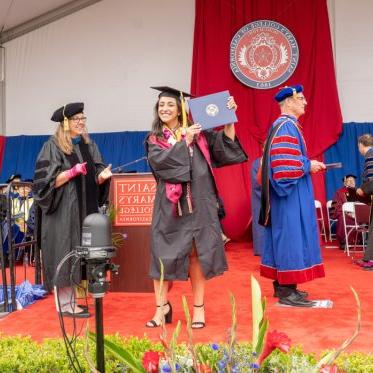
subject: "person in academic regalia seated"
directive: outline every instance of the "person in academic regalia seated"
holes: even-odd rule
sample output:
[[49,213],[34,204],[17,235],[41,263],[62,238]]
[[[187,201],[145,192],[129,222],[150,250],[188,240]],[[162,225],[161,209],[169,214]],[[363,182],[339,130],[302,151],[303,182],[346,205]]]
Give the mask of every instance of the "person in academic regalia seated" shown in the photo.
[[260,217],[260,223],[265,226],[265,241],[260,271],[261,275],[273,280],[274,290],[274,296],[279,297],[279,303],[291,306],[302,307],[311,307],[315,304],[306,298],[309,294],[296,288],[298,284],[325,276],[321,256],[312,182],[310,174],[326,169],[324,163],[314,160],[308,160],[306,146],[298,119],[304,113],[307,102],[301,85],[287,87],[281,88],[275,96],[275,100],[279,103],[281,114],[273,124],[266,141],[262,164],[262,201]]
[[[168,87],[153,87],[161,92],[155,107],[155,116],[150,133],[146,141],[147,154],[150,166],[157,182],[157,188],[154,204],[151,233],[151,251],[150,276],[154,281],[156,308],[153,318],[146,323],[147,327],[159,327],[163,321],[170,323],[172,319],[172,308],[168,298],[168,281],[186,280],[190,277],[193,294],[193,307],[192,328],[203,328],[205,324],[204,293],[206,280],[222,274],[227,270],[227,265],[217,207],[217,190],[212,169],[213,165],[218,167],[247,161],[247,157],[235,135],[234,124],[225,125],[223,130],[217,131],[210,130],[202,131],[201,125],[190,123],[187,119],[183,100],[179,91]],[[237,105],[231,96],[226,104],[229,109],[236,110]],[[160,260],[163,264],[164,284],[160,292],[161,265]]]
[[[342,209],[342,205],[346,202],[353,202],[357,201],[356,190],[355,188],[356,184],[356,176],[351,174],[344,175],[343,181],[344,185],[339,189],[335,193],[332,204],[332,210],[331,217],[337,220],[336,225],[336,236],[340,246],[343,249],[345,245],[345,236],[343,216]],[[346,214],[345,218],[348,225],[350,224],[354,224],[354,217]],[[355,237],[352,233],[349,238],[349,242],[354,243]]]
[[77,305],[75,299],[75,290],[70,275],[73,270],[72,277],[74,284],[80,283],[81,276],[79,264],[73,268],[71,260],[61,267],[56,284],[53,283],[57,268],[61,260],[81,243],[82,221],[87,215],[98,212],[99,206],[106,202],[111,175],[111,166],[106,167],[97,146],[88,136],[83,103],[70,103],[56,110],[50,119],[58,124],[55,134],[44,144],[37,158],[35,169],[33,189],[34,201],[41,210],[41,224],[38,219],[38,229],[41,225],[41,247],[44,276],[44,284],[49,292],[55,285],[58,289],[59,303],[56,308],[63,316],[82,317],[90,317],[89,313]]

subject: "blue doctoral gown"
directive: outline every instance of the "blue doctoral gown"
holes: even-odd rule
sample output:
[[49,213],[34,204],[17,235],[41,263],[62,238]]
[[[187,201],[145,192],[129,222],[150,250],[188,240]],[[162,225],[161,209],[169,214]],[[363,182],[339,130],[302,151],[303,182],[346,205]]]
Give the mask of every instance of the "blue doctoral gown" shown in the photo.
[[261,275],[277,281],[281,284],[294,284],[301,283],[325,276],[321,258],[319,236],[315,209],[313,188],[310,173],[310,161],[307,156],[305,143],[297,123],[296,118],[283,115],[274,122],[273,127],[281,123],[268,147],[268,163],[264,167],[268,167],[269,185],[270,223],[265,230],[265,243],[262,256]]

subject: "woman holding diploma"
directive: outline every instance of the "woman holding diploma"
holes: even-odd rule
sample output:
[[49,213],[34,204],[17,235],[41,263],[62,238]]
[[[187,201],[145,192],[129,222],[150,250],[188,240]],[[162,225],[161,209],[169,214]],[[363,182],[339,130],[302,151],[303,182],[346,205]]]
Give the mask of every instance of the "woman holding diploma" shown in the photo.
[[[146,141],[148,160],[157,182],[157,188],[153,211],[152,228],[150,276],[154,281],[156,308],[153,318],[146,323],[146,327],[158,327],[164,322],[168,323],[172,322],[172,308],[168,298],[168,281],[190,279],[193,293],[193,310],[192,327],[196,329],[205,327],[205,316],[204,301],[205,281],[223,273],[227,268],[217,207],[217,198],[218,194],[212,167],[219,167],[244,162],[247,158],[236,137],[233,123],[225,125],[222,131],[202,131],[201,125],[191,123],[187,120],[183,98],[190,95],[168,87],[151,87],[160,91],[155,108],[155,114],[151,131]],[[231,96],[227,103],[229,109],[236,110],[237,105]],[[164,285],[160,290],[161,260],[164,270]]]

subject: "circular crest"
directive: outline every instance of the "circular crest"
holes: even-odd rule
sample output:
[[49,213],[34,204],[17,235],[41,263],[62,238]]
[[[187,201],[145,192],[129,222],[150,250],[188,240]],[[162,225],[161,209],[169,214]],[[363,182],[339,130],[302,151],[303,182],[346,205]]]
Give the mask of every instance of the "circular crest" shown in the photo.
[[230,49],[230,66],[233,73],[242,83],[250,87],[260,89],[269,89],[280,85],[286,81],[293,73],[297,66],[299,58],[299,50],[297,42],[293,34],[284,26],[274,21],[268,20],[257,20],[242,27],[234,36],[231,42]]
[[207,115],[211,117],[215,117],[219,112],[219,109],[217,105],[213,104],[208,104],[210,105],[207,105],[205,110]]

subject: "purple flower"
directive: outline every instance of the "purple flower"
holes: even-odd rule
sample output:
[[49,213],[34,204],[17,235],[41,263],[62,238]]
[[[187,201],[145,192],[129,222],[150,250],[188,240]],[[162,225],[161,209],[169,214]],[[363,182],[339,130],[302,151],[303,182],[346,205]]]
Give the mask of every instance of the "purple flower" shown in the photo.
[[255,363],[251,363],[253,364],[250,364],[250,368],[257,369],[259,369],[260,365],[259,367],[259,364]]
[[212,343],[211,346],[211,348],[215,351],[219,350],[219,345],[215,343]]
[[220,360],[218,363],[218,367],[222,370],[226,367],[226,362],[224,360]]
[[162,372],[166,373],[170,373],[172,370],[169,364],[167,363],[163,365],[162,368]]

